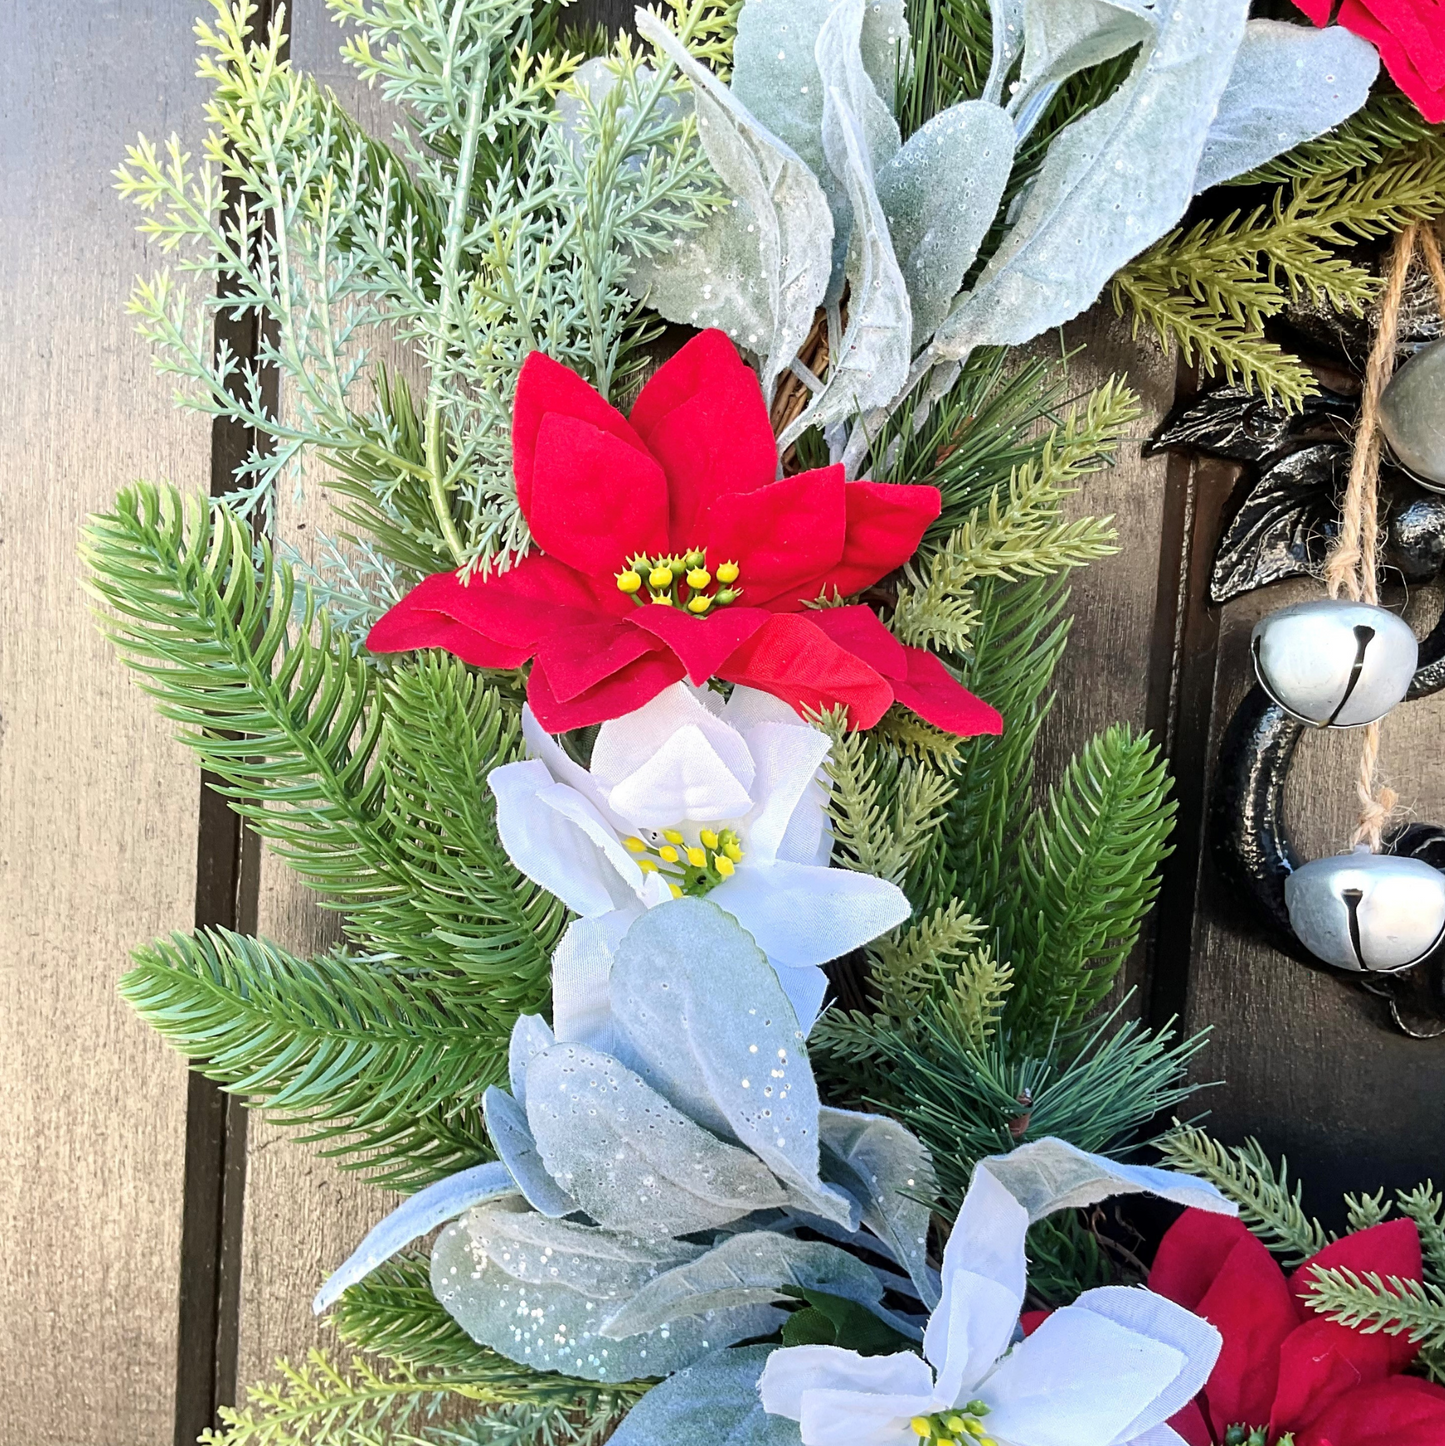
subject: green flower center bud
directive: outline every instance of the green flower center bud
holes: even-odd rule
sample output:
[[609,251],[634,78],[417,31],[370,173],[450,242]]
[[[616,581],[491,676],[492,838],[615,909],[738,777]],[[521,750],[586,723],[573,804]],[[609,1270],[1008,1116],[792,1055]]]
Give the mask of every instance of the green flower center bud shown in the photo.
[[734,585],[741,573],[737,562],[725,561],[709,572],[705,548],[693,548],[680,555],[635,555],[627,559],[624,569],[615,574],[617,588],[640,606],[650,604],[676,607],[699,619],[737,600],[743,590]]

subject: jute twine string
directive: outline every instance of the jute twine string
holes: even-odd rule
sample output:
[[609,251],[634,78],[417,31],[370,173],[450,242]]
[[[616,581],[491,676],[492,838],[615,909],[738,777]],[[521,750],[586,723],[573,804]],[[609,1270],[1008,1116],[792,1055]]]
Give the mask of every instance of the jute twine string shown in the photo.
[[[1325,580],[1330,596],[1377,604],[1378,516],[1378,484],[1382,439],[1379,424],[1380,400],[1394,370],[1399,316],[1408,273],[1418,243],[1421,249],[1445,317],[1445,269],[1436,235],[1431,227],[1411,225],[1399,234],[1390,254],[1379,322],[1367,365],[1353,458],[1343,505],[1339,536],[1325,564]],[[1367,843],[1373,852],[1380,849],[1384,828],[1398,803],[1397,791],[1376,780],[1381,742],[1381,725],[1375,721],[1363,729],[1356,789],[1361,810],[1353,844]]]

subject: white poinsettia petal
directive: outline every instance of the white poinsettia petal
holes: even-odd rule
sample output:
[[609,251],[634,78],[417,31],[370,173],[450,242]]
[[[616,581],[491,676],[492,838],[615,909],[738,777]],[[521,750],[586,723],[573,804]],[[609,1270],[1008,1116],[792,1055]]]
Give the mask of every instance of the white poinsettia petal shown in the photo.
[[952,1401],[982,1378],[1008,1346],[1023,1303],[1028,1273],[1024,1247],[1029,1214],[999,1182],[985,1170],[976,1170],[945,1249],[941,1275],[941,1299],[925,1332],[924,1353],[939,1371],[939,1391]]
[[1128,1329],[1094,1311],[1069,1306],[1055,1312],[1011,1352],[976,1392],[989,1407],[988,1434],[1016,1446],[1110,1446],[1170,1388],[1186,1366],[1186,1356],[1173,1346]]
[[821,1010],[828,986],[828,978],[822,969],[815,966],[794,966],[782,965],[770,960],[797,1019],[798,1026],[805,1036],[809,1034]]
[[709,899],[731,914],[751,933],[759,946],[777,965],[820,965],[866,943],[907,919],[912,911],[906,897],[892,884],[863,873],[778,861],[770,865],[754,865],[745,857],[734,875],[710,893]]
[[713,745],[715,740],[691,723],[678,728],[650,756],[608,792],[610,810],[637,828],[658,829],[687,820],[704,823],[739,817],[753,807],[750,792]]
[[641,898],[646,879],[633,854],[625,848],[617,834],[586,799],[565,784],[555,783],[538,790],[537,798],[543,805],[571,823],[590,840],[614,871],[619,884],[613,886],[614,907],[627,907]]
[[597,917],[577,919],[570,924],[554,952],[552,962],[553,1028],[556,1041],[581,1043],[610,1054],[614,1043],[611,1009],[610,978],[613,959],[622,936],[641,913],[641,906],[613,911]]
[[[590,804],[567,786],[555,783],[545,764],[534,759],[496,767],[487,780],[497,801],[497,832],[510,859],[523,874],[561,899],[570,908],[585,917],[599,916],[635,901],[634,887],[625,873],[619,873],[608,850],[598,841],[597,832],[609,839],[637,877],[635,887],[640,888],[643,875]],[[551,796],[560,790],[576,801],[575,816],[556,806]],[[590,813],[589,828],[581,827],[577,819]]]
[[570,757],[557,741],[543,729],[528,705],[524,704],[522,710],[522,732],[529,752],[546,765],[554,780],[569,785],[589,801],[612,827],[620,832],[628,832],[627,822],[610,813],[604,793],[587,770]]
[[909,1424],[913,1417],[937,1408],[931,1396],[865,1394],[847,1390],[816,1389],[804,1392],[801,1405],[800,1434],[804,1446],[917,1446],[918,1438]]
[[[755,805],[742,824],[748,856],[756,863],[770,863],[783,856],[791,862],[812,863],[825,819],[823,793],[816,785],[817,773],[829,751],[830,741],[821,730],[792,724],[763,723],[750,730],[747,742],[758,770],[751,790]],[[793,848],[802,851],[802,857],[783,855],[784,839],[793,832]]]
[[1222,1336],[1208,1321],[1159,1295],[1142,1288],[1104,1287],[1082,1293],[1069,1308],[1090,1310],[1126,1328],[1179,1350],[1184,1361],[1177,1376],[1139,1415],[1122,1428],[1116,1440],[1129,1443],[1170,1418],[1196,1396],[1204,1386],[1214,1366],[1222,1346]]
[[1159,1424],[1137,1436],[1126,1439],[1129,1446],[1188,1446],[1187,1440],[1166,1424]]
[[762,724],[785,724],[793,726],[810,726],[787,704],[769,693],[739,685],[734,688],[722,710],[721,718],[746,738],[752,729]]
[[691,726],[702,732],[728,770],[746,791],[752,783],[754,767],[746,745],[740,734],[703,705],[685,683],[677,683],[664,690],[640,709],[602,724],[594,744],[590,767],[599,786],[610,793],[632,774],[644,766],[678,729]]
[[835,1346],[811,1345],[776,1349],[769,1357],[757,1385],[764,1408],[770,1413],[800,1420],[802,1396],[806,1390],[836,1390],[895,1396],[900,1395],[930,1399],[933,1387],[932,1373],[922,1358],[910,1352],[868,1357]]

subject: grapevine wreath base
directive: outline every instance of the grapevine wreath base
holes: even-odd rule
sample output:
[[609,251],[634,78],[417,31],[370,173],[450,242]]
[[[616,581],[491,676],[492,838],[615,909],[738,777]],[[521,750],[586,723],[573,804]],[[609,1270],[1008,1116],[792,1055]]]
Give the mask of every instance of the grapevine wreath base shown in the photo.
[[[1349,1234],[1325,1232],[1260,1148],[1154,1124],[1190,1099],[1189,1064],[1204,1046],[1103,1006],[1154,898],[1173,818],[1167,776],[1149,739],[1118,726],[1085,743],[1046,796],[1034,797],[1031,753],[1067,636],[1067,574],[1113,551],[1112,527],[1064,508],[1139,416],[1124,378],[1079,395],[1049,335],[1104,294],[1200,365],[1213,391],[1160,440],[1187,447],[1221,429],[1274,487],[1306,487],[1322,465],[1291,440],[1324,415],[1338,420],[1326,471],[1350,473],[1334,552],[1243,511],[1219,564],[1227,581],[1321,570],[1341,606],[1375,608],[1378,512],[1400,488],[1444,486],[1418,402],[1445,372],[1422,354],[1391,400],[1393,366],[1432,337],[1411,330],[1410,269],[1445,208],[1445,14],[1433,0],[1257,5],[1227,0],[670,0],[611,37],[531,0],[330,0],[350,64],[404,114],[390,142],[366,134],[237,0],[197,26],[211,99],[203,158],[141,139],[118,174],[174,268],[138,285],[131,306],[185,406],[247,427],[256,444],[217,503],[138,483],[86,528],[84,550],[109,634],[235,809],[344,921],[344,944],[317,958],[216,928],[140,947],[122,992],[199,1069],[403,1198],[323,1284],[315,1302],[356,1356],[283,1366],[203,1438],[213,1443],[591,1443],[760,1446],[1441,1446],[1445,1441],[1445,1202],[1432,1186],[1348,1199]],[[1291,952],[1368,980],[1376,948],[1431,959],[1432,856],[1391,857],[1367,759],[1360,884],[1273,919]],[[1302,677],[1282,622],[1261,645],[1261,683],[1291,719],[1391,707],[1423,666],[1408,631],[1377,623],[1336,696],[1330,644]],[[273,540],[276,498],[322,465],[341,529],[306,557]],[[1371,357],[1353,455],[1350,400],[1323,396],[1302,338],[1313,325]],[[255,317],[253,353],[212,342],[214,321]],[[1377,497],[1380,460],[1417,459]],[[1405,951],[1392,908],[1424,934]]]

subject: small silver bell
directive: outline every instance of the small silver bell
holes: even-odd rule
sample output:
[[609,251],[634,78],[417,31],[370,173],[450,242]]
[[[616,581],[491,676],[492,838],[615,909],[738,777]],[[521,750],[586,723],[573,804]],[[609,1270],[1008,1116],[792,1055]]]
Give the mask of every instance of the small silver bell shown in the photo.
[[1380,424],[1395,459],[1423,485],[1435,491],[1445,491],[1445,339],[1427,344],[1396,372],[1384,390],[1380,402]]
[[1285,902],[1295,935],[1317,958],[1344,970],[1387,972],[1403,969],[1429,955],[1445,935],[1445,875],[1418,858],[1376,854],[1362,844],[1351,854],[1317,859],[1302,866],[1285,879]]
[[1318,727],[1348,728],[1370,723],[1386,715],[1406,694],[1418,665],[1418,643],[1410,627],[1393,613],[1375,605],[1328,598],[1289,606],[1263,618],[1254,627],[1251,644],[1257,675],[1265,691],[1294,717]]

